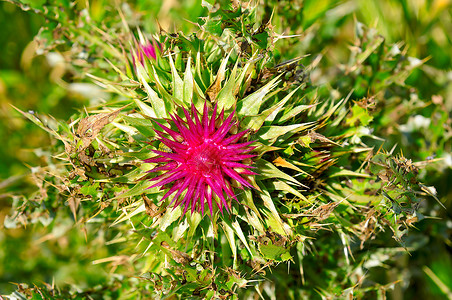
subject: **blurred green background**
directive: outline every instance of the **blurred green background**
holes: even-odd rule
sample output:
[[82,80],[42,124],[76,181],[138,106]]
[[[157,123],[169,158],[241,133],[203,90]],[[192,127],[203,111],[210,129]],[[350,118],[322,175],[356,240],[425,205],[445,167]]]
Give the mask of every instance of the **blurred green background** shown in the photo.
[[[439,197],[448,210],[441,209],[435,202],[423,203],[431,218],[420,221],[410,233],[409,238],[418,239],[422,246],[415,251],[397,258],[381,270],[382,282],[388,283],[401,278],[405,281],[396,285],[390,294],[392,299],[452,299],[452,251],[451,232],[452,184],[451,127],[452,95],[452,2],[447,0],[411,0],[361,1],[309,0],[303,1],[264,1],[270,6],[274,6],[275,12],[286,17],[275,21],[276,31],[287,34],[301,34],[308,42],[300,43],[299,55],[322,53],[326,56],[319,67],[324,73],[346,63],[354,40],[356,20],[376,29],[389,43],[395,43],[407,51],[407,55],[427,61],[409,76],[406,83],[415,89],[408,97],[416,97],[417,105],[394,107],[394,113],[380,120],[385,129],[377,133],[388,140],[387,145],[397,144],[407,157],[417,161],[441,157],[441,162],[432,163],[422,168],[423,179],[426,184],[436,186]],[[11,104],[25,111],[32,111],[50,115],[58,119],[69,120],[71,115],[94,99],[92,86],[88,85],[89,94],[83,93],[82,86],[71,83],[79,80],[78,76],[64,60],[64,56],[55,52],[44,55],[36,54],[37,44],[32,40],[45,23],[44,18],[29,11],[25,12],[15,5],[7,2],[0,2],[0,105],[0,225],[8,213],[15,194],[38,189],[33,181],[32,167],[47,164],[50,153],[46,153],[46,145],[53,142],[46,133],[17,113]],[[0,294],[10,294],[16,287],[10,282],[22,282],[30,284],[43,282],[60,284],[75,283],[87,287],[103,283],[105,269],[90,262],[106,256],[108,251],[102,241],[95,242],[104,232],[85,232],[72,228],[72,224],[50,230],[41,224],[21,229],[2,228],[0,232]],[[122,5],[123,10],[131,9],[136,12],[144,31],[150,33],[158,31],[157,21],[165,30],[190,32],[204,10],[200,1],[142,1]],[[90,15],[98,22],[113,11],[112,0],[89,1]],[[418,126],[419,120],[430,119],[426,126]],[[92,241],[87,254],[85,242]]]

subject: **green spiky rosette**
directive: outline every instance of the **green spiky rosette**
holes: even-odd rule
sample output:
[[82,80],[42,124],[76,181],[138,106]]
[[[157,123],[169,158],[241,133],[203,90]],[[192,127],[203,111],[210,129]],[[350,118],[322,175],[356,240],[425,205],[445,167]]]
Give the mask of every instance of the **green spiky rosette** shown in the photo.
[[123,27],[124,34],[113,43],[93,42],[102,45],[107,57],[98,58],[102,70],[78,62],[77,66],[109,94],[108,100],[88,108],[88,115],[79,115],[70,122],[51,126],[28,113],[22,112],[65,145],[57,157],[65,162],[51,175],[64,183],[66,200],[74,219],[80,227],[109,232],[106,245],[118,245],[110,256],[96,259],[95,263],[110,263],[112,273],[122,274],[121,286],[129,285],[149,297],[201,297],[217,299],[260,294],[279,273],[290,283],[300,282],[297,296],[330,295],[324,282],[336,282],[336,296],[359,284],[356,279],[364,273],[362,262],[367,259],[366,244],[386,230],[404,248],[402,237],[418,216],[416,212],[421,194],[434,194],[434,190],[419,183],[417,177],[418,167],[402,156],[396,156],[365,144],[366,140],[378,141],[369,128],[373,118],[366,103],[351,98],[353,90],[344,95],[326,92],[323,86],[315,86],[308,79],[318,63],[315,59],[309,60],[301,53],[282,61],[277,41],[285,38],[275,33],[268,18],[262,24],[258,7],[253,5],[222,8],[205,4],[210,12],[199,24],[199,31],[194,35],[161,33],[147,38],[141,31]]

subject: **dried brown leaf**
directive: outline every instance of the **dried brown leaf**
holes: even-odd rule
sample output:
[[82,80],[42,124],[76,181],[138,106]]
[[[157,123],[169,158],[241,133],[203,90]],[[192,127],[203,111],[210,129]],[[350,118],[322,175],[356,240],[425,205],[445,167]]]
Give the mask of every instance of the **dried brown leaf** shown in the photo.
[[317,140],[324,143],[328,143],[333,144],[337,146],[341,146],[340,145],[331,140],[320,134],[315,132],[316,131],[310,131],[308,134],[311,140],[311,142],[315,142]]
[[291,163],[288,162],[284,159],[280,157],[277,157],[273,162],[276,166],[281,167],[283,167],[295,170],[299,172],[305,173],[305,172]]
[[[108,113],[101,113],[96,115],[92,115],[85,118],[80,121],[76,134],[76,135],[81,142],[81,144],[77,150],[75,151],[80,152],[87,148],[91,143],[97,136],[103,127],[114,120],[121,110],[125,108],[126,106],[118,109],[112,112]],[[77,139],[77,143],[79,142]]]
[[81,200],[79,197],[71,196],[67,201],[71,211],[75,220],[76,222],[77,220],[77,210],[80,204]]
[[328,218],[331,213],[341,202],[340,201],[338,202],[331,202],[327,204],[322,205],[317,208],[313,211],[311,213],[317,220],[318,221],[322,221]]
[[206,91],[206,93],[211,101],[213,101],[217,96],[221,89],[221,83],[224,79],[224,74],[218,74],[214,82],[210,85]]
[[147,214],[152,218],[159,214],[160,212],[158,209],[158,208],[149,198],[144,195],[143,196],[144,202],[146,210],[146,214]]
[[173,258],[177,263],[184,264],[184,265],[187,264],[193,260],[190,256],[185,253],[181,251],[172,249],[167,242],[165,242],[165,241],[161,243],[161,246],[167,249],[171,254]]

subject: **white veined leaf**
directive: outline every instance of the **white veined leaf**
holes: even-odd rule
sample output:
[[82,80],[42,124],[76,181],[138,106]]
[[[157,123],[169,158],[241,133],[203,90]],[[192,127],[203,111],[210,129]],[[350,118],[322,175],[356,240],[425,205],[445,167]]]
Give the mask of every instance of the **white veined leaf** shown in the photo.
[[183,97],[184,87],[184,83],[180,76],[179,75],[175,67],[172,55],[169,55],[169,61],[171,69],[172,76],[172,80],[173,96],[178,99],[182,99]]
[[147,105],[141,101],[137,99],[134,99],[134,100],[138,107],[144,115],[149,116],[147,117],[155,118],[157,117],[155,112],[153,108]]
[[240,106],[238,103],[238,109],[237,114],[241,116],[254,116],[258,114],[260,107],[263,102],[264,97],[279,83],[279,79],[282,75],[279,75],[262,87],[259,90],[248,96],[240,102]]
[[191,69],[191,57],[189,57],[186,65],[186,69],[184,74],[183,91],[183,99],[186,104],[190,105],[192,101],[193,95],[193,75]]
[[223,108],[226,110],[233,106],[235,103],[235,97],[234,92],[236,84],[236,80],[237,66],[238,60],[231,73],[227,82],[224,86],[220,91],[217,96],[218,109],[220,110]]
[[143,74],[144,70],[140,64],[137,64],[136,69],[137,69],[137,73],[140,83],[143,85],[148,96],[148,99],[158,119],[159,118],[165,118],[168,116],[167,115],[164,102],[158,95],[150,86],[147,82]]
[[299,131],[304,130],[314,125],[316,123],[314,122],[310,122],[306,123],[298,124],[283,126],[267,126],[261,127],[261,131],[265,132],[258,137],[265,140],[267,140],[275,139],[282,135],[289,133],[295,133]]

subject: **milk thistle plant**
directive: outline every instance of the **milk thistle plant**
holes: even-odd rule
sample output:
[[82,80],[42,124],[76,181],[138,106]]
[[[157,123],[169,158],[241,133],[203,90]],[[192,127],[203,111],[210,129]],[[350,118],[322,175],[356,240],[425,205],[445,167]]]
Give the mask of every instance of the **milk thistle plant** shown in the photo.
[[[382,250],[371,242],[388,233],[393,237],[395,253],[407,247],[403,238],[412,224],[423,216],[418,211],[421,196],[435,196],[434,189],[419,182],[417,165],[404,157],[382,149],[381,139],[371,134],[375,98],[356,96],[352,87],[344,94],[310,82],[310,73],[318,67],[318,59],[308,59],[290,44],[293,38],[276,32],[271,22],[280,22],[283,16],[273,15],[256,3],[220,2],[207,2],[194,34],[162,31],[148,38],[154,43],[136,42],[136,35],[143,35],[140,29],[128,27],[129,18],[120,11],[110,20],[104,31],[86,22],[88,11],[82,9],[71,23],[62,16],[64,9],[40,11],[76,38],[67,40],[68,60],[77,72],[104,89],[109,96],[66,121],[19,111],[61,142],[52,149],[52,159],[60,159],[50,168],[38,168],[34,174],[52,196],[44,199],[37,193],[16,203],[7,224],[30,223],[36,213],[56,227],[60,221],[47,209],[54,207],[73,222],[77,232],[105,233],[90,243],[101,242],[109,257],[96,256],[95,264],[107,264],[108,275],[92,289],[61,287],[60,297],[95,295],[128,298],[191,298],[223,299],[265,296],[270,297],[283,293],[294,299],[314,297],[363,297],[380,293],[385,288],[363,275],[384,263],[383,257],[376,265],[366,264],[370,256]],[[398,65],[387,71],[394,85],[407,90],[400,76],[408,76],[412,66],[362,24],[357,24],[358,55],[351,56],[349,70],[355,76],[372,55],[381,55],[381,65]],[[55,45],[47,38],[53,30],[48,27],[39,34],[47,52]],[[57,293],[46,287],[29,289],[28,293]],[[89,59],[80,59],[80,47],[88,50]],[[36,203],[48,203],[39,208],[31,204]],[[376,52],[375,41],[382,49]]]

